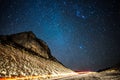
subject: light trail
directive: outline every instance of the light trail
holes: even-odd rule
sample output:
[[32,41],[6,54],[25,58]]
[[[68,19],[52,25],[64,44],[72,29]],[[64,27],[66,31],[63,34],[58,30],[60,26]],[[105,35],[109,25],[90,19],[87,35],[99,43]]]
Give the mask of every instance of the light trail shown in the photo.
[[0,80],[21,80],[34,79],[39,79],[42,78],[40,79],[51,78],[56,78],[65,77],[69,76],[67,77],[72,76],[80,74],[82,74],[91,73],[87,71],[88,72],[80,72],[66,73],[59,74],[45,75],[34,76],[30,76],[16,77],[10,77],[0,78]]

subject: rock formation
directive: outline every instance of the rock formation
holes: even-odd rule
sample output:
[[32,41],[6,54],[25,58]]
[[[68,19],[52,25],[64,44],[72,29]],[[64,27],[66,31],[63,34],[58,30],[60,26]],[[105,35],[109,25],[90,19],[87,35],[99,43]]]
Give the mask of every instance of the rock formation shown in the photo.
[[[78,74],[67,68],[59,62],[56,58],[52,56],[50,50],[45,42],[39,39],[31,32],[21,32],[23,33],[19,33],[10,35],[1,35],[0,38],[0,80],[8,80],[6,79],[11,80],[11,78],[20,78],[19,80],[40,80],[50,80],[54,79],[61,80],[120,80],[120,65],[113,67],[108,68],[103,70],[101,70],[98,72],[92,72],[84,74]],[[64,74],[69,74],[66,76],[61,76]],[[29,76],[33,76],[29,78],[28,78]],[[17,79],[12,79],[15,80]],[[34,77],[36,78],[33,78]]]
[[0,77],[5,77],[28,76],[46,75],[56,74],[69,73],[74,73],[73,71],[63,66],[57,59],[52,56],[50,50],[45,42],[39,39],[31,32],[21,32],[23,33],[19,33],[11,35],[1,35],[0,38]]

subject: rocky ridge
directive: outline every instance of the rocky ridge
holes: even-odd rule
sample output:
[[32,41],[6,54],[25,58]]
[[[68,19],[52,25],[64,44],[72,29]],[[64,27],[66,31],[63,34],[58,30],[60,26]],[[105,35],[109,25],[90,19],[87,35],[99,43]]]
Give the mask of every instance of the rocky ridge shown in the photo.
[[45,42],[40,39],[38,39],[31,31],[29,32],[25,32],[9,35],[1,35],[0,38],[0,77],[5,77],[22,76],[28,76],[33,75],[31,76],[44,75],[60,74],[65,73],[74,73],[73,71],[67,68],[60,63],[56,58],[52,56],[50,50]]

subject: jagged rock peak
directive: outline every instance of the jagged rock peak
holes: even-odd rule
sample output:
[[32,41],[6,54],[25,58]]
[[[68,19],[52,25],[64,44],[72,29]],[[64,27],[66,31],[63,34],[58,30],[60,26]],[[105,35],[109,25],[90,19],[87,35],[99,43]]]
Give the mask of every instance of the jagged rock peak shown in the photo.
[[43,40],[37,38],[33,32],[31,31],[27,31],[29,32],[23,32],[10,35],[8,35],[0,36],[0,40],[2,41],[6,41],[11,43],[11,42],[15,44],[13,45],[18,45],[28,50],[33,52],[39,56],[41,56],[45,58],[53,58],[51,55],[50,50],[47,45]]
[[37,37],[35,35],[32,31],[28,31],[26,32],[22,32],[9,35],[0,35],[0,39],[6,40],[8,37],[14,37],[18,36],[20,38],[24,39],[24,38],[28,39],[29,38],[33,39]]
[[31,31],[26,31],[28,32],[23,32],[11,35],[14,36],[12,37],[17,36],[21,38],[29,38],[27,39],[31,38],[32,39],[36,38],[35,34]]

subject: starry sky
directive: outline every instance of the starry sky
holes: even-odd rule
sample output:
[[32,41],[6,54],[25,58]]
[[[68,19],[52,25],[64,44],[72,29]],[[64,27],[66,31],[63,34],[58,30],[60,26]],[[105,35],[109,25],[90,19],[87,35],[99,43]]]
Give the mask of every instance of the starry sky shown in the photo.
[[51,50],[52,55],[54,56],[66,66],[71,69],[76,70],[97,70],[101,69],[120,63],[120,4],[119,0],[0,0],[0,35],[12,34],[15,33],[27,31],[33,31],[37,37],[45,41],[48,45]]

